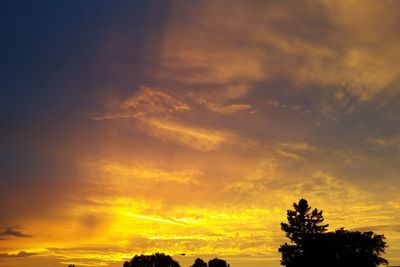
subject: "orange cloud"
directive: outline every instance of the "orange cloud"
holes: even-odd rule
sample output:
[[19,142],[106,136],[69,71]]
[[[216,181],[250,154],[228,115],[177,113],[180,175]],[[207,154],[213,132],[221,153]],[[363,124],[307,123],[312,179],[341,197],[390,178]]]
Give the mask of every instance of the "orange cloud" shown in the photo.
[[[253,88],[255,83],[284,77],[289,80],[307,87],[315,86],[324,90],[345,90],[356,96],[362,101],[369,100],[382,91],[397,90],[392,85],[399,81],[400,71],[395,59],[400,56],[398,43],[397,26],[399,15],[392,11],[397,9],[397,3],[390,1],[381,4],[374,1],[359,1],[355,0],[342,3],[335,1],[303,1],[301,8],[284,2],[266,2],[255,5],[238,1],[230,2],[228,6],[224,1],[216,3],[204,2],[198,4],[196,9],[192,9],[188,6],[183,7],[176,3],[176,10],[169,23],[162,45],[162,66],[161,71],[162,79],[178,81],[187,84],[197,84],[220,87],[244,85],[248,88]],[[181,23],[182,14],[189,14],[193,19],[184,24]]]
[[132,108],[139,111],[147,114],[160,113],[179,111],[186,111],[191,109],[187,104],[160,90],[144,86],[140,86],[139,91],[132,96],[124,100],[122,104],[122,108]]
[[149,119],[144,122],[149,125],[151,128],[150,134],[157,137],[179,144],[184,145],[193,149],[196,150],[205,152],[217,149],[222,145],[228,143],[235,137],[231,134],[215,130],[210,130],[208,129],[191,127],[181,124],[175,122],[167,121],[163,121],[156,119]]
[[129,183],[142,180],[146,180],[154,182],[161,181],[167,181],[179,183],[198,183],[197,178],[200,173],[194,170],[184,170],[176,172],[172,172],[149,166],[146,166],[146,164],[135,163],[131,163],[127,165],[115,162],[106,162],[101,165],[102,172],[103,172],[108,176],[107,179],[117,180],[121,187],[124,185],[129,187]]

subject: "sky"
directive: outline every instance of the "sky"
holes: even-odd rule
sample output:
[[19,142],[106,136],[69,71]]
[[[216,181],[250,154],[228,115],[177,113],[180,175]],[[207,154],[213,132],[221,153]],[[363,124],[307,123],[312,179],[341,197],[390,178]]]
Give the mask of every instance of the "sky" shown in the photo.
[[262,0],[180,1],[176,0],[97,1],[3,0],[0,4],[0,267],[37,266],[119,266],[135,254],[161,252],[171,255],[184,267],[192,264],[197,256],[206,260],[216,257],[224,258],[234,267],[280,267],[279,246],[287,241],[279,223],[286,220],[286,211],[301,198],[307,199],[311,206],[322,210],[330,231],[343,227],[349,230],[370,231],[385,235],[389,247],[385,255],[391,265],[400,265],[400,35],[400,2],[393,0],[374,1],[370,0],[310,0],[292,1]]

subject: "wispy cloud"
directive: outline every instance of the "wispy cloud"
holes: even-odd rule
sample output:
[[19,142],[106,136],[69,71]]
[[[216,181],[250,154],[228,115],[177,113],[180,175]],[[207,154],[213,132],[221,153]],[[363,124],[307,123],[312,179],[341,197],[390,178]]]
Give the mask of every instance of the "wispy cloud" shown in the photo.
[[17,231],[17,227],[5,227],[3,231],[1,232],[0,233],[0,240],[6,240],[12,238],[29,238],[33,236],[24,233],[18,230]]
[[357,231],[363,231],[361,232],[367,231],[382,232],[392,231],[399,232],[400,234],[400,225],[398,224],[394,224],[390,225],[376,225],[361,227],[353,229]]
[[161,90],[155,88],[144,86],[140,86],[135,94],[122,100],[115,109],[108,112],[92,115],[92,119],[97,120],[122,119],[137,118],[146,115],[151,115],[164,114],[176,112],[187,111],[191,109],[187,104],[175,97]]
[[[161,90],[142,86],[139,91],[132,96],[122,101],[120,105],[120,110],[102,115],[95,115],[91,117],[95,120],[102,120],[128,118],[137,119],[145,125],[146,131],[149,135],[178,144],[184,145],[193,149],[204,152],[216,149],[223,144],[229,141],[233,135],[220,131],[198,127],[188,126],[185,122],[172,121],[164,118],[167,114],[177,112],[190,111],[191,107],[184,102],[184,96],[173,96]],[[209,104],[207,101],[207,107],[214,112],[225,114],[237,112],[241,110],[250,109],[249,105],[236,104],[224,106],[215,104]]]
[[212,101],[205,98],[198,98],[194,97],[195,101],[209,110],[213,112],[218,113],[224,115],[228,115],[235,114],[239,112],[246,112],[244,111],[251,112],[255,112],[250,104],[244,104],[240,103],[228,104],[216,103]]
[[281,143],[277,145],[276,153],[281,156],[285,157],[289,159],[300,160],[304,158],[304,154],[306,154],[312,152],[316,150],[316,148],[307,143],[301,142],[299,143]]
[[217,149],[222,145],[227,143],[233,140],[233,135],[222,131],[193,127],[178,123],[169,121],[163,121],[156,119],[149,119],[145,121],[151,128],[150,134],[163,139],[192,148],[192,149],[205,152]]
[[124,108],[137,110],[144,113],[148,114],[159,113],[165,113],[179,111],[186,111],[191,109],[187,104],[180,100],[158,89],[153,88],[144,86],[140,86],[139,91],[134,95],[126,99],[122,103],[122,107]]
[[118,180],[120,184],[124,184],[122,180],[126,180],[126,184],[127,186],[132,182],[141,180],[154,182],[161,181],[165,181],[179,183],[191,183],[193,184],[198,183],[198,177],[201,173],[195,170],[190,170],[170,171],[155,167],[148,164],[142,163],[133,163],[123,164],[119,162],[105,162],[101,164],[101,171],[110,178],[112,177],[113,180]]
[[146,115],[146,113],[140,112],[136,113],[109,113],[97,115],[91,115],[92,119],[95,120],[104,120],[121,119],[129,119],[138,118],[144,115]]
[[8,258],[22,258],[32,256],[39,255],[36,253],[32,253],[24,251],[20,251],[20,252],[14,254],[12,253],[0,253],[0,259],[3,258],[7,259]]
[[370,138],[369,141],[372,145],[375,145],[379,147],[390,147],[399,148],[400,146],[400,135],[394,135],[394,136],[386,138]]

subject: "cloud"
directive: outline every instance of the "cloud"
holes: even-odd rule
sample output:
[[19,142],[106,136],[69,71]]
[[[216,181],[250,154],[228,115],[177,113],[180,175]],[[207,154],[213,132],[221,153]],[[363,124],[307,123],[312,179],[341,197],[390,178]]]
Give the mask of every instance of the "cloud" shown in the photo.
[[241,112],[247,112],[254,113],[256,112],[251,104],[246,103],[242,103],[237,100],[244,98],[251,92],[250,88],[244,85],[238,85],[236,86],[223,86],[217,88],[193,91],[187,93],[189,100],[193,101],[198,104],[210,111],[217,114],[226,115],[230,115],[235,114]]
[[[239,51],[231,47],[226,47],[226,50],[215,51],[214,47],[207,45],[203,42],[197,44],[191,44],[193,49],[187,49],[190,42],[190,38],[185,38],[184,43],[171,47],[168,39],[165,46],[163,55],[167,72],[161,75],[165,77],[177,72],[180,72],[184,70],[188,71],[189,75],[175,76],[172,78],[186,84],[196,84],[203,85],[208,84],[225,85],[227,84],[232,85],[247,84],[252,81],[257,81],[265,79],[267,75],[264,69],[263,62],[258,60],[254,60],[254,52],[245,50]],[[168,38],[173,36],[178,32],[170,32]],[[183,48],[181,51],[178,47]]]
[[279,147],[294,151],[304,152],[311,151],[315,151],[316,148],[307,143],[302,142],[298,142],[296,143],[281,143],[280,142]]
[[290,152],[282,150],[277,149],[279,150],[275,151],[280,155],[287,158],[297,160],[299,160],[303,158],[297,154]]
[[368,226],[356,228],[353,230],[358,231],[364,232],[367,231],[373,231],[378,233],[383,232],[392,231],[400,233],[400,225],[396,224],[392,225],[382,225]]
[[37,253],[32,253],[24,251],[21,251],[15,254],[9,253],[0,253],[0,258],[6,259],[9,258],[22,258],[38,255]]
[[140,86],[138,93],[124,100],[121,107],[138,110],[147,114],[158,113],[162,113],[180,111],[186,111],[191,109],[188,105],[174,97],[158,89],[153,88],[144,86]]
[[304,111],[302,106],[298,104],[285,104],[278,102],[280,101],[272,100],[268,100],[266,104],[266,107],[270,109],[274,108],[287,109],[294,111],[299,111],[308,112],[310,111]]
[[205,107],[210,111],[224,115],[228,115],[246,111],[248,112],[253,111],[251,105],[249,104],[226,104],[226,105],[213,102],[204,98],[198,98],[200,99],[195,99],[195,101]]
[[252,106],[248,104],[237,104],[225,105],[225,106],[217,104],[211,103],[209,103],[208,107],[211,111],[222,114],[232,114],[237,113],[243,111],[248,111],[252,109]]
[[375,138],[369,139],[369,142],[373,145],[375,145],[379,147],[392,147],[399,148],[400,146],[400,135],[396,135],[388,138]]
[[189,111],[190,107],[180,99],[169,94],[164,91],[155,88],[144,86],[140,86],[138,91],[133,95],[124,99],[117,104],[119,105],[109,112],[104,114],[97,114],[90,116],[95,120],[123,119],[138,118],[147,115],[157,115],[178,112]]
[[[233,135],[220,131],[197,127],[188,126],[184,123],[165,119],[165,115],[177,112],[183,112],[191,110],[191,107],[185,103],[184,96],[173,96],[161,90],[143,86],[141,86],[139,91],[132,96],[125,99],[119,104],[119,110],[104,114],[91,116],[95,120],[102,120],[128,118],[136,119],[143,123],[145,130],[148,134],[161,139],[171,141],[174,143],[187,146],[195,150],[206,152],[216,149],[230,140]],[[234,113],[241,111],[250,109],[250,105],[241,104],[221,105],[205,102],[200,103],[206,103],[207,107],[214,112],[225,114]]]
[[190,92],[186,94],[170,94],[163,90],[145,86],[140,86],[138,91],[133,95],[122,100],[114,110],[103,114],[97,114],[90,116],[95,120],[124,119],[136,119],[145,116],[164,116],[178,112],[186,112],[194,109],[188,104],[193,101],[201,105],[210,111],[224,115],[234,114],[240,112],[254,112],[253,108],[250,104],[238,103],[226,103],[246,95],[249,91],[247,87],[239,86],[228,87],[221,90],[216,90],[204,92]]
[[281,156],[285,157],[289,159],[298,160],[300,160],[304,158],[304,154],[312,152],[316,150],[317,149],[307,143],[301,142],[297,142],[299,143],[281,143],[277,145],[276,153]]
[[133,114],[127,113],[112,113],[97,115],[91,115],[92,119],[95,120],[103,120],[122,119],[128,119],[137,118],[142,116],[146,114],[147,113],[143,113],[139,112],[137,113],[131,113]]
[[29,238],[33,236],[26,234],[25,234],[20,231],[16,230],[16,227],[6,227],[3,232],[0,232],[0,240],[7,240],[11,238]]
[[177,144],[183,145],[198,151],[206,152],[217,149],[223,145],[231,141],[234,137],[232,134],[216,130],[187,126],[183,124],[175,122],[163,120],[155,119],[148,119],[144,122],[151,128],[150,134],[165,140],[171,141]]
[[[382,4],[375,1],[348,1],[341,3],[334,1],[324,1],[318,2],[305,0],[300,6],[294,6],[286,2],[247,2],[235,1],[205,2],[197,3],[196,7],[176,3],[164,36],[161,57],[162,62],[160,74],[162,80],[175,81],[185,84],[216,87],[245,85],[249,88],[255,88],[257,83],[284,79],[297,89],[312,88],[331,91],[344,90],[355,96],[361,101],[370,100],[381,92],[397,90],[393,85],[400,79],[400,68],[396,62],[399,55],[399,39],[396,26],[400,18],[393,10],[397,10],[398,4],[391,0]],[[191,19],[181,23],[189,15]]]
[[121,248],[117,246],[113,247],[109,246],[83,246],[81,247],[55,248],[48,248],[48,253],[51,258],[56,258],[57,260],[65,265],[73,264],[85,266],[109,266],[110,263],[115,262],[121,261],[128,258],[133,256],[129,253],[121,251]]
[[190,183],[194,184],[198,182],[198,177],[201,173],[199,171],[191,170],[169,171],[158,168],[147,164],[139,163],[135,163],[123,164],[115,162],[105,162],[101,164],[101,169],[109,178],[113,177],[113,180],[118,180],[121,185],[123,184],[123,180],[128,180],[127,185],[131,182],[137,180],[147,181],[151,182],[166,181],[185,184]]

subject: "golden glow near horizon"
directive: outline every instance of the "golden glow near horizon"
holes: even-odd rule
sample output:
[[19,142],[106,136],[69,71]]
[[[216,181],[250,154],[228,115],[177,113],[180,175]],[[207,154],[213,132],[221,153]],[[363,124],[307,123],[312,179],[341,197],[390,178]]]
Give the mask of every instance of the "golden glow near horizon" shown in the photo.
[[[176,256],[182,266],[188,266],[198,256],[207,260],[213,256],[224,258],[234,267],[279,266],[280,255],[277,250],[286,240],[279,223],[286,219],[286,210],[301,197],[306,198],[312,206],[322,210],[330,229],[371,230],[386,236],[389,247],[386,255],[391,264],[400,264],[399,187],[400,166],[398,116],[400,66],[398,62],[400,51],[398,1],[311,1],[303,0],[298,5],[288,1],[196,1],[191,4],[172,0],[164,19],[162,34],[149,32],[143,38],[144,55],[137,86],[121,93],[119,81],[93,100],[96,104],[85,110],[74,111],[74,119],[52,132],[49,128],[33,133],[25,148],[42,158],[51,159],[52,166],[43,165],[44,172],[31,174],[35,182],[27,190],[19,179],[9,187],[25,193],[13,195],[4,191],[5,206],[0,227],[0,266],[44,265],[60,266],[73,263],[79,266],[119,266],[135,254],[161,252]],[[111,50],[125,51],[125,43],[118,30],[110,26],[116,32],[98,45],[108,57]],[[136,71],[126,63],[116,66],[110,61],[108,68],[123,73]]]

